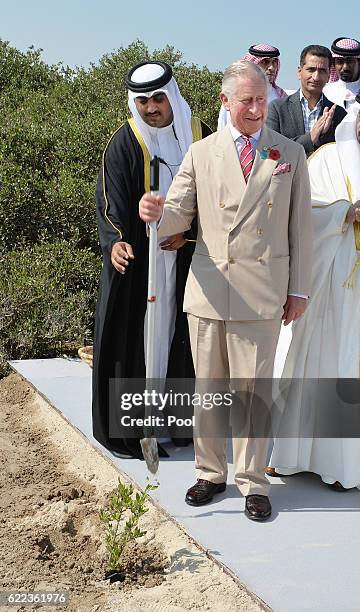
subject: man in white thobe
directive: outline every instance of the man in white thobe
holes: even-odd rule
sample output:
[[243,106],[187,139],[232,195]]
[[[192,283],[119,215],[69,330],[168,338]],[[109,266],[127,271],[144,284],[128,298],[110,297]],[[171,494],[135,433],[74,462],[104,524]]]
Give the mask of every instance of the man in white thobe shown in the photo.
[[[286,399],[282,423],[282,437],[276,439],[271,460],[271,467],[266,470],[268,475],[277,476],[282,475],[287,476],[303,471],[318,473],[324,482],[339,491],[360,486],[360,438],[336,437],[334,430],[331,437],[321,437],[321,431],[317,430],[318,437],[310,437],[307,432],[303,437],[295,437],[296,427],[304,433],[304,423],[319,423],[319,412],[325,407],[325,419],[337,419],[340,412],[340,427],[349,430],[349,423],[341,423],[341,419],[352,418],[339,386],[339,379],[360,379],[360,318],[359,314],[360,290],[360,94],[346,116],[335,131],[336,142],[322,146],[310,157],[308,166],[311,184],[314,231],[314,260],[312,286],[308,309],[302,318],[293,325],[293,336],[286,359],[281,381]],[[310,379],[327,379],[326,386],[320,381],[317,385],[311,384]],[[350,423],[356,436],[356,420]],[[292,385],[289,379],[303,381]],[[344,390],[350,382],[344,381]],[[282,353],[287,350],[283,344]],[[335,409],[332,414],[330,406]]]
[[324,94],[333,102],[347,110],[354,104],[356,95],[360,92],[360,42],[355,39],[339,38],[332,43],[331,48],[333,59],[330,75],[329,83],[324,87]]

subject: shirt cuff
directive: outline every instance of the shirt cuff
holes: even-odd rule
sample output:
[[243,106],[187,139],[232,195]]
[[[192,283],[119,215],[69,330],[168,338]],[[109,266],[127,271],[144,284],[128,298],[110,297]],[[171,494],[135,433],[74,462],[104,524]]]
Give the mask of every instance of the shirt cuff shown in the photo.
[[287,295],[297,297],[305,299],[309,299],[309,296],[307,295],[296,293],[290,293]]

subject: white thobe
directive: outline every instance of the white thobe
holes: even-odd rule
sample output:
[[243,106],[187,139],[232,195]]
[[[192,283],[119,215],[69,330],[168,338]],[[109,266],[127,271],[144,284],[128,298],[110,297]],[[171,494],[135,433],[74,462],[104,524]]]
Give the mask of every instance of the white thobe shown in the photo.
[[351,82],[345,82],[340,79],[337,81],[327,84],[324,88],[323,92],[326,97],[331,101],[344,108],[348,111],[355,102],[355,96],[359,93],[360,87],[360,77],[357,81]]
[[[174,333],[177,308],[176,301],[176,251],[164,251],[158,245],[156,263],[156,296],[154,373],[154,378],[166,378],[169,354]],[[159,175],[159,194],[165,197],[170,186],[173,178],[177,172],[182,160],[182,155],[172,124],[163,128],[149,128],[151,139],[151,149],[153,153],[166,161],[170,168],[161,163]],[[146,350],[147,312],[144,323],[144,339],[145,361],[146,361]],[[159,244],[166,239],[161,238]]]
[[[279,376],[279,369],[284,361],[283,379],[305,379],[304,388],[296,389],[288,395],[284,409],[287,424],[284,435],[289,431],[290,424],[294,425],[293,435],[306,416],[316,411],[316,405],[311,408],[312,396],[305,397],[308,390],[313,391],[315,387],[307,387],[306,379],[313,378],[359,378],[360,350],[360,270],[355,265],[360,255],[356,250],[353,225],[344,222],[351,200],[351,184],[344,174],[336,144],[329,144],[318,150],[309,161],[309,170],[312,196],[314,231],[314,261],[311,298],[305,314],[294,324],[292,340],[286,327],[280,335],[275,376]],[[295,436],[276,439],[270,463],[279,473],[291,474],[307,470],[320,475],[323,481],[329,484],[339,481],[345,488],[360,487],[360,438],[299,438]]]

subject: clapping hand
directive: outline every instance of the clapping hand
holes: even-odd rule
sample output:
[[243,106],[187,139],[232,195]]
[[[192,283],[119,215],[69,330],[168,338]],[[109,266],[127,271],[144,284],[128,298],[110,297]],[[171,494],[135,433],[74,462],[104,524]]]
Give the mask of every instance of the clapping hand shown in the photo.
[[336,107],[335,103],[331,108],[325,107],[322,115],[316,122],[310,132],[311,139],[314,145],[318,144],[321,135],[327,133],[331,126]]

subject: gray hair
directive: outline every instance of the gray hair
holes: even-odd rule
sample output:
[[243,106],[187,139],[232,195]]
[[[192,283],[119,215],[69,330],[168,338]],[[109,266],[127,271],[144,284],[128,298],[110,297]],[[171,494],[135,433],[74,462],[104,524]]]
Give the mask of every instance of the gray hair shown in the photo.
[[223,93],[230,100],[235,94],[236,87],[238,78],[247,77],[247,76],[252,77],[256,76],[261,78],[265,84],[266,96],[268,89],[268,80],[266,75],[262,68],[256,64],[253,63],[246,60],[238,60],[230,65],[225,71],[223,76],[221,93]]

